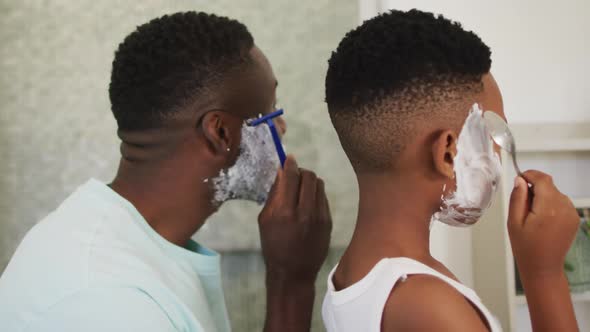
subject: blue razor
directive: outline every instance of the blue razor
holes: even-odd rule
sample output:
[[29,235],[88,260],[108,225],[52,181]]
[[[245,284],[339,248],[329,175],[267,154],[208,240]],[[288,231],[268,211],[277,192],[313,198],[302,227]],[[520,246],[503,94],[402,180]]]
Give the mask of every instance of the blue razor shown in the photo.
[[283,109],[279,109],[271,113],[258,118],[252,119],[247,121],[248,126],[257,126],[263,123],[267,124],[271,133],[276,150],[282,167],[283,167],[286,159],[286,155],[277,130],[275,125],[273,121],[274,118],[280,116],[284,113]]

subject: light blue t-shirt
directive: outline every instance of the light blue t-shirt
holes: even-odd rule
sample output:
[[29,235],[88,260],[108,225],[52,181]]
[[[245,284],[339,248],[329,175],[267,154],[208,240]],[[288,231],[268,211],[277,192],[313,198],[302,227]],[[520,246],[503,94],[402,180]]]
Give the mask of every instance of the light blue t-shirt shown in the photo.
[[220,258],[218,254],[191,241],[185,249],[167,241],[153,230],[132,204],[105,185],[95,180],[91,180],[79,188],[54,211],[30,230],[18,248],[0,279],[0,330],[13,332],[26,331],[152,331],[156,332],[189,331],[231,331],[222,289],[220,271]]

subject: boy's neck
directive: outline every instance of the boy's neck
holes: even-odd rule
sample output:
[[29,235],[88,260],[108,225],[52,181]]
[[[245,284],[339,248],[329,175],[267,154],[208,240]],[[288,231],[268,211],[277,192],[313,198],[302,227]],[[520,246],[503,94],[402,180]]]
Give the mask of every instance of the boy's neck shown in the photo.
[[432,186],[425,182],[424,176],[408,174],[403,176],[377,175],[358,175],[359,191],[360,200],[356,227],[350,244],[342,258],[339,274],[348,275],[353,279],[358,279],[370,271],[377,262],[384,258],[391,257],[406,257],[414,259],[431,266],[440,264],[430,254],[429,246],[430,236],[430,222],[432,214],[436,211],[437,197],[440,198],[440,194],[432,190]]
[[429,256],[430,222],[433,211],[432,195],[427,187],[422,185],[423,179],[414,179],[411,173],[407,175],[395,177],[383,175],[359,175],[359,207],[354,240],[364,241],[369,240],[372,245],[368,250],[378,252],[391,257],[399,256],[418,257]]

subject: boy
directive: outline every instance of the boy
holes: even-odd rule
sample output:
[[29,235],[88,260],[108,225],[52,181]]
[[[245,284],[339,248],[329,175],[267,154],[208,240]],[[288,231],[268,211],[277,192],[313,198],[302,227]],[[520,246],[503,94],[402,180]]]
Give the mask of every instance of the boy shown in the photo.
[[[392,11],[369,20],[346,35],[330,59],[326,82],[326,98],[332,122],[357,176],[360,197],[357,223],[350,245],[329,278],[323,309],[323,318],[328,331],[389,331],[412,330],[461,331],[499,331],[501,327],[474,292],[460,283],[446,267],[431,256],[429,246],[430,222],[441,221],[458,227],[474,224],[489,205],[500,177],[498,152],[483,124],[482,110],[495,112],[504,118],[501,94],[490,72],[490,50],[474,33],[463,30],[459,24],[429,13],[412,10],[408,12]],[[514,254],[520,270],[535,330],[567,331],[576,330],[576,323],[565,277],[562,268],[565,254],[574,237],[579,221],[571,202],[555,188],[549,176],[536,171],[528,171],[523,176],[533,187],[534,197],[528,195],[527,185],[521,177],[517,178],[511,200],[508,224]]]

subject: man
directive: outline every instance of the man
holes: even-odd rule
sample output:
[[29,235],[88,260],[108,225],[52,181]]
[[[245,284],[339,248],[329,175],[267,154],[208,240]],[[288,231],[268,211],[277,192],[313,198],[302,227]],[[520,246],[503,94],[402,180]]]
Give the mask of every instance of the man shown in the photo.
[[[499,331],[501,327],[473,290],[461,284],[451,272],[430,254],[429,240],[431,222],[439,221],[455,226],[473,225],[489,205],[500,180],[501,169],[497,151],[484,124],[482,109],[504,116],[500,91],[490,71],[490,50],[475,34],[442,17],[416,10],[405,12],[394,10],[369,20],[346,35],[330,59],[326,82],[326,99],[332,122],[356,174],[359,187],[359,212],[353,237],[340,262],[330,276],[323,308],[323,317],[328,331]],[[559,331],[575,331],[577,326],[563,268],[564,258],[579,226],[579,218],[570,200],[556,189],[550,177],[537,171],[528,171],[523,175],[532,186],[530,190],[522,177],[517,177],[510,204],[508,224],[512,246],[526,294],[534,330]]]
[[[122,155],[117,175],[109,186],[92,179],[79,188],[54,211],[32,229],[20,245],[0,280],[0,324],[3,331],[230,331],[220,276],[219,255],[191,240],[191,236],[229,199],[267,201],[259,217],[262,249],[266,265],[267,307],[265,331],[308,331],[310,325],[316,275],[327,253],[331,226],[331,218],[322,180],[309,171],[300,169],[290,156],[281,171],[266,126],[249,127],[245,120],[274,111],[276,81],[270,64],[244,25],[234,20],[203,13],[188,12],[164,16],[140,26],[123,41],[115,54],[109,91],[113,113],[117,121]],[[275,120],[282,134],[286,128],[283,120]]]

